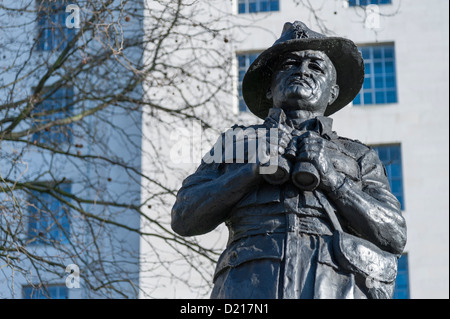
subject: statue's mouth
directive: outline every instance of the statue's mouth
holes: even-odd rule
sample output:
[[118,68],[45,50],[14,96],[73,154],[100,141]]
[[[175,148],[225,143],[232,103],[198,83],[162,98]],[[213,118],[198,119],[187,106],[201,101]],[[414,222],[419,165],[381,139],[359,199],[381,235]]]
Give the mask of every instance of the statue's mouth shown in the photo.
[[312,80],[308,78],[303,78],[295,77],[295,78],[289,81],[289,85],[297,85],[310,88],[311,89],[315,88],[314,87],[314,84]]

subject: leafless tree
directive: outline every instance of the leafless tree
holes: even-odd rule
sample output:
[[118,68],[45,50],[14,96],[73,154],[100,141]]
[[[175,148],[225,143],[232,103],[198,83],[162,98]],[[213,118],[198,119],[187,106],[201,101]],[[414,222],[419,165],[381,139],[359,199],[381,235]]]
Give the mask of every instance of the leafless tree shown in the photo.
[[[11,296],[20,298],[19,283],[28,283],[45,295],[53,283],[64,282],[66,265],[78,264],[85,297],[138,297],[140,245],[146,246],[154,260],[145,260],[147,273],[141,271],[141,278],[169,275],[173,265],[163,254],[183,258],[200,277],[206,277],[218,253],[211,247],[204,247],[194,240],[177,236],[170,228],[170,202],[175,194],[178,181],[167,181],[164,177],[167,158],[160,149],[170,147],[167,143],[168,132],[184,119],[195,119],[208,128],[204,111],[219,107],[218,95],[230,93],[231,50],[223,50],[228,44],[227,33],[230,27],[225,23],[228,13],[219,13],[214,1],[127,1],[101,0],[71,1],[80,11],[64,11],[68,3],[63,1],[23,0],[0,2],[0,110],[1,176],[0,251],[1,287],[9,289]],[[148,124],[158,129],[145,131]],[[141,123],[143,119],[152,119],[150,123]]]
[[[0,0],[0,144],[0,294],[21,298],[20,286],[27,285],[46,296],[54,283],[65,283],[67,265],[74,264],[80,268],[81,297],[161,297],[160,289],[170,283],[181,283],[200,297],[208,296],[214,266],[223,245],[220,232],[208,238],[182,238],[170,229],[170,209],[183,177],[197,165],[200,158],[193,156],[181,163],[173,160],[173,147],[186,131],[197,126],[204,139],[208,130],[219,129],[233,122],[232,106],[233,84],[233,33],[245,28],[231,13],[231,3],[218,0],[91,0],[69,1],[76,8],[64,12],[69,2],[61,0]],[[320,8],[313,7],[309,1],[298,1],[327,32],[325,21],[319,20]],[[186,141],[196,146],[194,133]],[[204,142],[209,146],[213,139]]]

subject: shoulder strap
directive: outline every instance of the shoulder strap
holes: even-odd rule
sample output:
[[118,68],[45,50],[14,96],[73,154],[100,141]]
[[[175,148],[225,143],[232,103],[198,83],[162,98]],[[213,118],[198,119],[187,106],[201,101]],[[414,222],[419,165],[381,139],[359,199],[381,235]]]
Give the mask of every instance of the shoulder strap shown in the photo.
[[331,205],[328,200],[322,192],[316,190],[315,194],[320,203],[327,213],[327,214],[330,219],[333,226],[335,230],[343,232],[342,226],[341,225],[336,215],[335,210]]

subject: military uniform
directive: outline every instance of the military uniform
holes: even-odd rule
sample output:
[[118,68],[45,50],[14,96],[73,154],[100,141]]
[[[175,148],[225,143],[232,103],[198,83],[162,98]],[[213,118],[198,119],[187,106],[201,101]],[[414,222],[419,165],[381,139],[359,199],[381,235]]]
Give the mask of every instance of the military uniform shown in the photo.
[[[187,232],[183,235],[193,235],[209,231],[220,223],[225,222],[229,230],[229,237],[227,248],[219,258],[214,277],[215,284],[211,297],[218,298],[368,298],[367,284],[362,277],[341,267],[335,259],[332,245],[333,227],[324,207],[324,201],[336,209],[343,228],[348,232],[370,240],[380,247],[395,254],[401,252],[405,243],[405,229],[399,203],[390,190],[384,167],[374,150],[357,141],[340,137],[331,129],[332,119],[324,117],[319,117],[301,124],[309,126],[296,129],[316,130],[323,137],[335,143],[337,147],[332,157],[335,169],[346,176],[345,183],[332,194],[327,194],[321,190],[301,191],[290,181],[280,185],[272,185],[264,181],[254,186],[235,203],[231,208],[212,224],[206,222],[207,215],[214,219],[215,210],[221,211],[220,202],[199,220],[197,213],[198,203],[217,193],[227,192],[227,176],[233,176],[245,163],[202,163],[196,172],[185,180],[179,192],[172,214],[174,220],[182,220],[186,225],[195,224],[195,231]],[[361,213],[375,223],[376,230],[354,227],[348,216]],[[211,184],[211,191],[206,194],[197,191],[197,185]],[[346,216],[339,214],[340,210],[349,210],[353,210]],[[252,129],[269,128],[267,122]],[[386,291],[382,297],[389,298],[393,291]],[[213,184],[221,176],[221,184]],[[202,229],[202,222],[209,225]]]

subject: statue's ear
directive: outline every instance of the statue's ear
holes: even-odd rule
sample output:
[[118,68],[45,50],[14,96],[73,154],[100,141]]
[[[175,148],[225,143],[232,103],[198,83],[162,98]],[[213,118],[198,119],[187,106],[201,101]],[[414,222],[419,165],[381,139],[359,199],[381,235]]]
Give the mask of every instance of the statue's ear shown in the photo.
[[328,105],[331,105],[337,98],[339,94],[339,86],[336,84],[334,84],[331,89],[330,99]]

